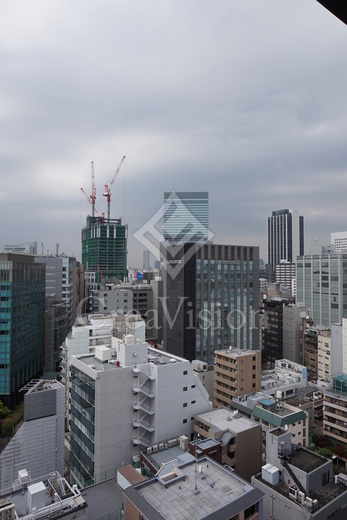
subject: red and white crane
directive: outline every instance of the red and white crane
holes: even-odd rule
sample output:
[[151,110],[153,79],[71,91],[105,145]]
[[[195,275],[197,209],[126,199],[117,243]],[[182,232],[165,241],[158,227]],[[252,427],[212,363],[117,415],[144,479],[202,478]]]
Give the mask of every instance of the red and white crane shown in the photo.
[[110,211],[111,193],[111,189],[119,172],[124,161],[126,157],[127,156],[123,156],[120,163],[113,176],[112,180],[105,184],[105,191],[103,194],[103,196],[107,197],[107,213],[108,223],[110,220]]

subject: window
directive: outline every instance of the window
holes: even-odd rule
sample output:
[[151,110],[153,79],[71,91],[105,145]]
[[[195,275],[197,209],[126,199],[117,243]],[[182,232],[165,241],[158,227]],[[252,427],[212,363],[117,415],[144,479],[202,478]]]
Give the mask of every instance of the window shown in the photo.
[[187,419],[184,419],[183,422],[183,424],[186,424],[187,423]]
[[192,402],[191,400],[191,404],[195,404],[196,402],[194,399]]
[[192,386],[191,384],[191,388],[195,388],[196,386],[194,383]]
[[187,387],[183,387],[183,391],[187,391]]
[[187,407],[187,403],[183,403],[183,407]]
[[188,371],[183,371],[183,375],[187,375],[188,373]]

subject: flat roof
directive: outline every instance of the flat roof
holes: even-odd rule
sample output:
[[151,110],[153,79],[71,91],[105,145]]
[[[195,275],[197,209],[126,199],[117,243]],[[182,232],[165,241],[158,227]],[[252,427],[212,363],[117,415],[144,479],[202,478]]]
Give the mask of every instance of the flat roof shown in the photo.
[[197,466],[199,471],[195,472],[195,461],[175,468],[169,467],[170,472],[165,476],[161,471],[161,476],[150,480],[133,488],[129,488],[124,491],[125,496],[143,513],[152,520],[165,519],[169,520],[176,519],[185,520],[210,518],[212,514],[214,519],[217,511],[219,520],[229,519],[247,507],[257,502],[263,497],[263,493],[256,489],[247,482],[206,456],[205,458],[199,459]]
[[227,430],[234,433],[239,433],[250,429],[251,428],[258,427],[259,425],[251,419],[242,414],[237,411],[229,410],[225,408],[221,407],[195,416],[196,419],[211,424],[211,427],[223,431]]

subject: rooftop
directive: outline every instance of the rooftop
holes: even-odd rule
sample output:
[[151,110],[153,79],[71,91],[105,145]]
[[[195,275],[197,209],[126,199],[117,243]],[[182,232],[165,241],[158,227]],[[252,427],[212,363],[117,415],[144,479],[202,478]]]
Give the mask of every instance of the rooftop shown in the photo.
[[254,489],[251,485],[220,465],[206,457],[198,460],[197,472],[195,472],[195,461],[176,467],[169,465],[167,475],[162,470],[160,478],[155,478],[133,488],[128,488],[124,493],[146,517],[152,520],[166,519],[170,520],[174,518],[182,520],[202,519],[217,511],[221,520],[228,519],[261,499],[263,495],[259,490]]
[[51,473],[49,477],[43,480],[38,479],[33,481],[30,480],[28,473],[23,470],[21,476],[23,484],[17,482],[13,484],[13,494],[9,498],[15,506],[15,510],[18,518],[30,520],[33,518],[29,503],[36,506],[36,512],[42,520],[51,519],[54,514],[58,517],[64,513],[76,511],[86,508],[87,504],[79,491],[75,487],[71,487],[63,477],[57,472]]
[[195,416],[196,419],[209,424],[214,428],[218,428],[219,430],[223,431],[227,430],[235,433],[239,433],[248,430],[252,428],[258,427],[258,424],[244,415],[239,413],[238,411],[231,411],[225,408],[221,407]]

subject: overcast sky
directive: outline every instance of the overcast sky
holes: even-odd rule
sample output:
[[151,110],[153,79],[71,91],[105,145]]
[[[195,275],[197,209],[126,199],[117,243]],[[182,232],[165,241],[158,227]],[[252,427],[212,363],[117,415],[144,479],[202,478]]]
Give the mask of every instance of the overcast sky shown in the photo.
[[329,243],[330,232],[347,230],[347,102],[347,27],[314,0],[31,0],[2,0],[0,21],[0,126],[1,223],[0,245],[37,240],[40,250],[54,252],[57,241],[61,250],[80,259],[81,243],[80,232],[90,208],[80,188],[91,194],[90,162],[94,160],[97,195],[96,206],[106,212],[106,199],[102,195],[104,184],[111,179],[123,155],[126,159],[112,189],[111,217],[122,217],[129,227],[129,264],[142,266],[142,256],[132,235],[161,207],[164,191],[208,191],[210,202],[210,228],[216,242],[261,246],[261,256],[266,260],[267,218],[277,208],[298,208],[305,217],[306,251],[314,237]]

